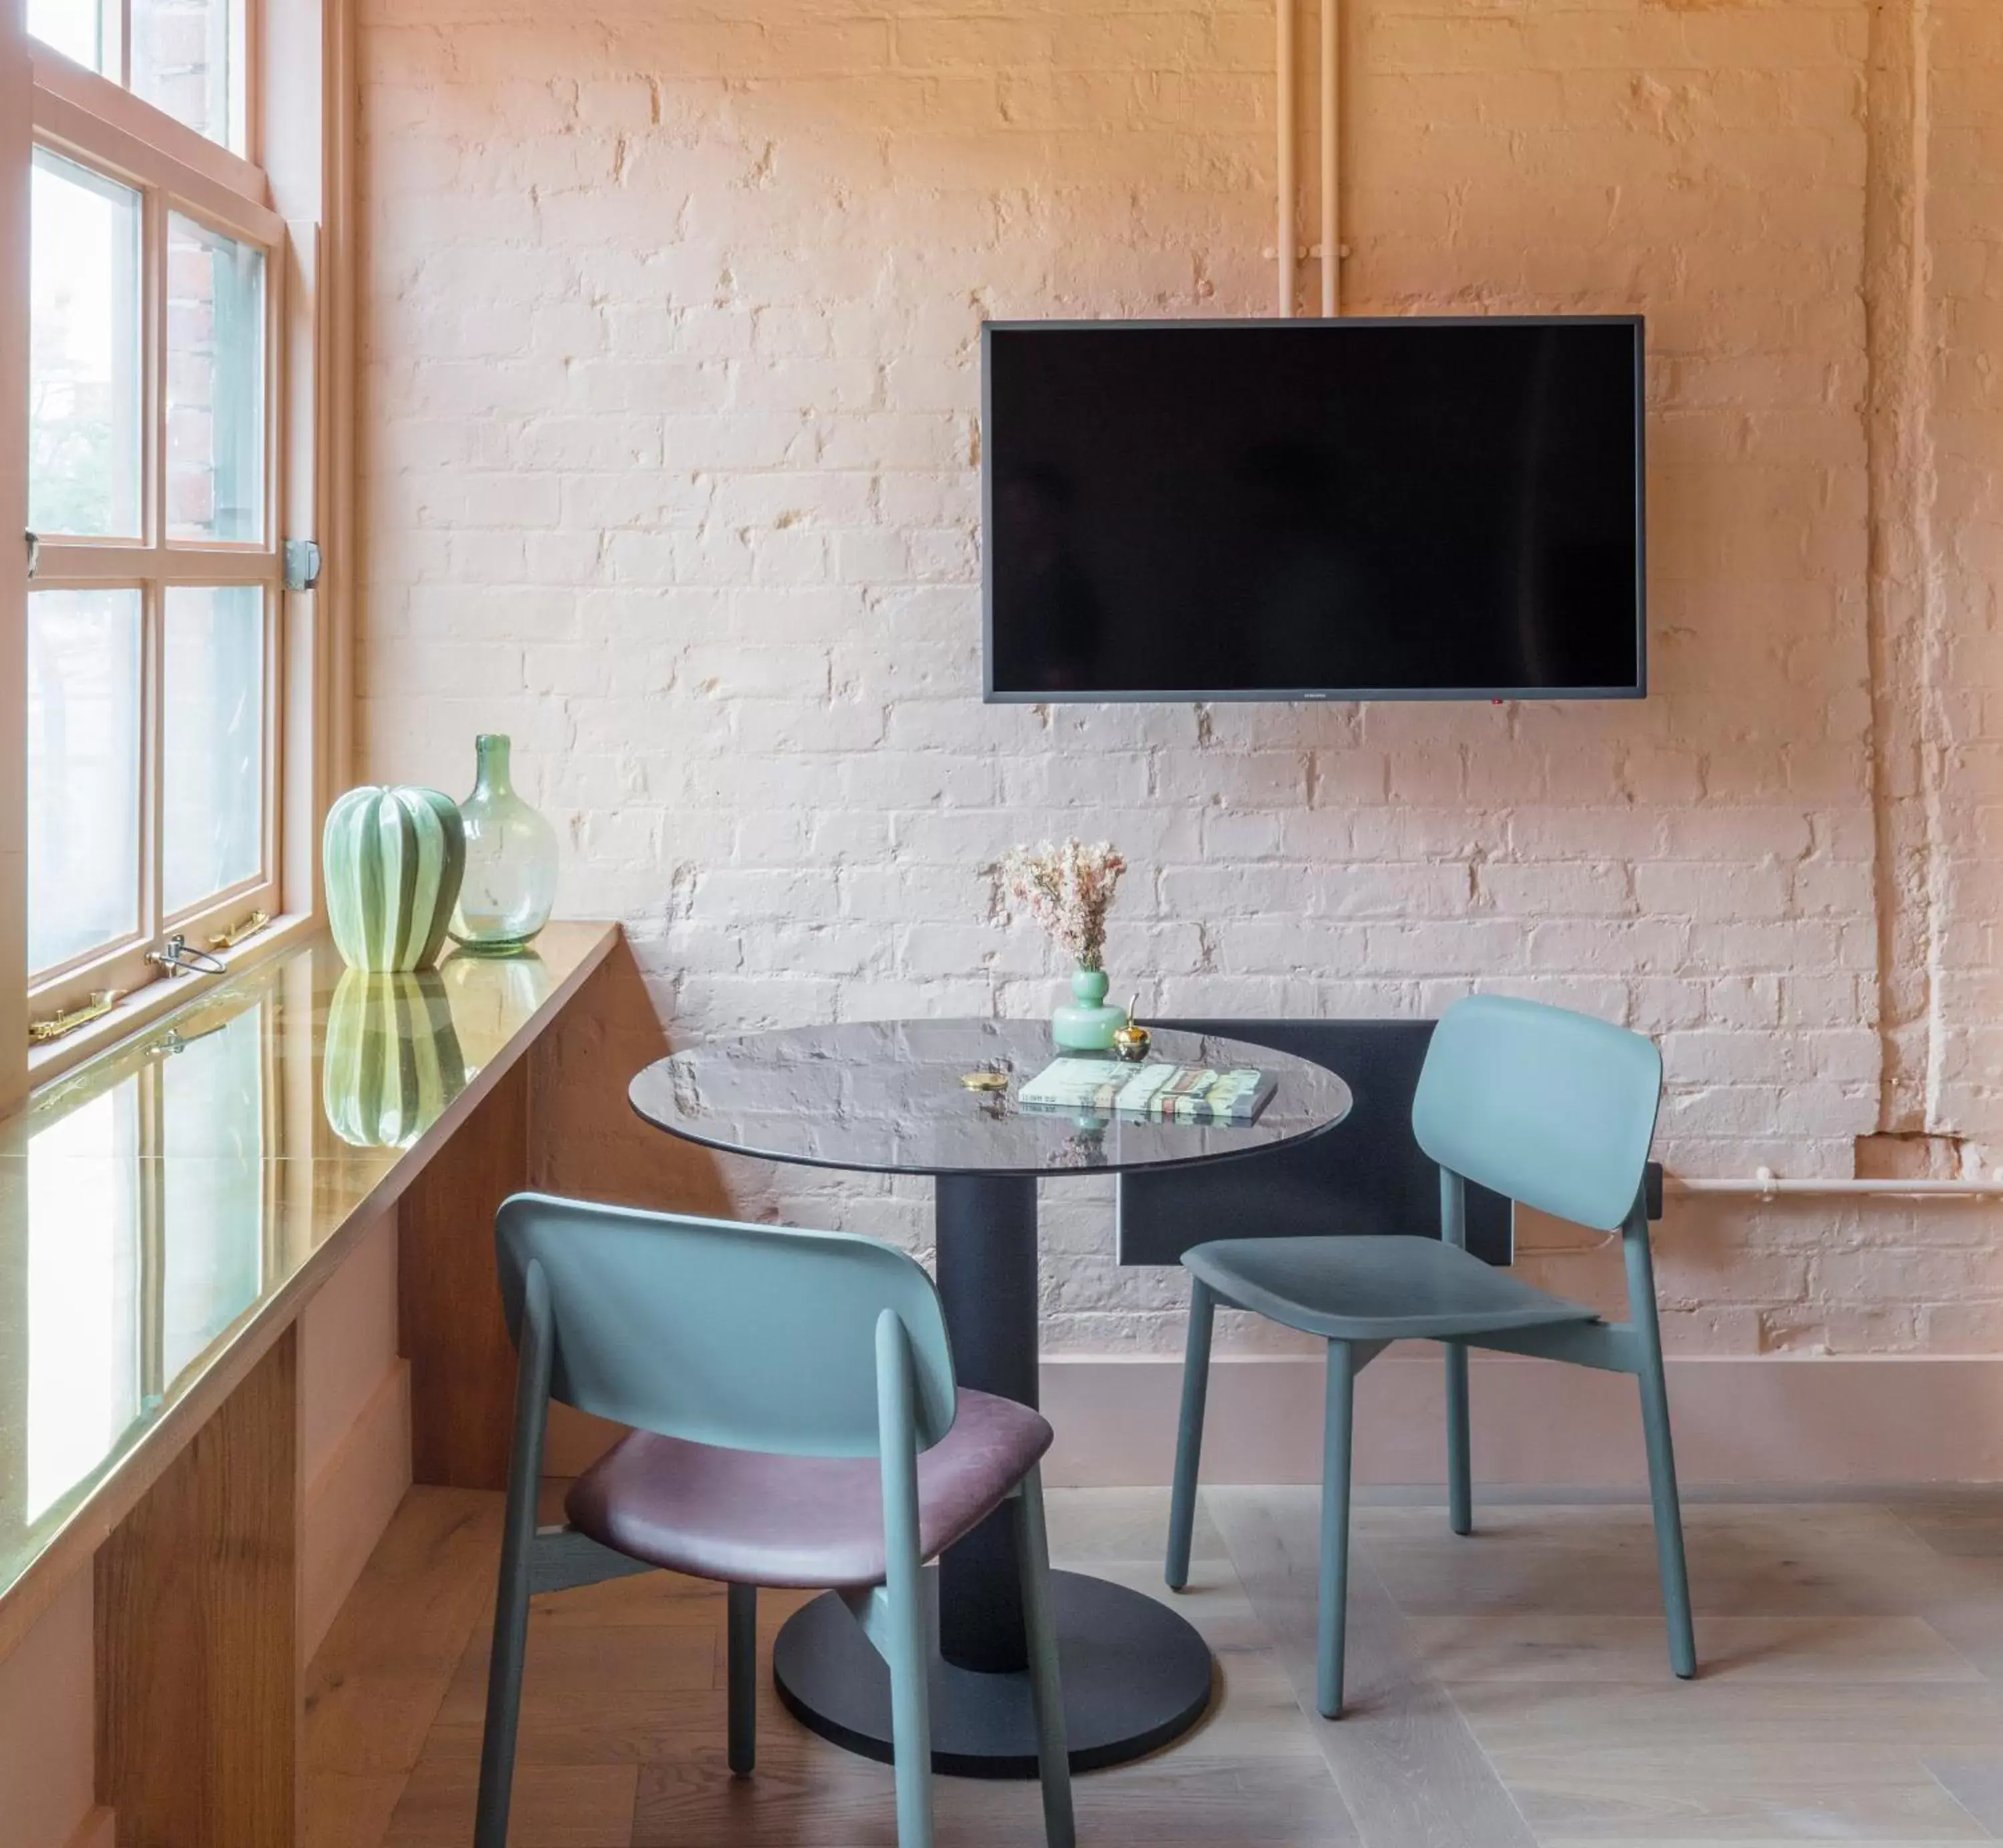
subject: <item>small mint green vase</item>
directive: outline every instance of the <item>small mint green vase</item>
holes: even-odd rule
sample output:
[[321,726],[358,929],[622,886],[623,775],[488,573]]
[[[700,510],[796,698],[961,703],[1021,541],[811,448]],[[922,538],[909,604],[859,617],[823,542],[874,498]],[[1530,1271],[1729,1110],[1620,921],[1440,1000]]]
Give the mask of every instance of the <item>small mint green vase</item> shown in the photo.
[[1106,972],[1080,968],[1073,972],[1070,983],[1075,1004],[1058,1007],[1052,1017],[1052,1039],[1059,1047],[1074,1051],[1110,1051],[1114,1045],[1113,1034],[1127,1019],[1121,1008],[1104,1004],[1109,984]]
[[466,836],[465,874],[449,925],[451,935],[466,951],[476,954],[508,955],[521,952],[547,921],[553,907],[558,867],[558,839],[550,823],[516,793],[512,783],[509,739],[504,735],[481,735],[477,739],[477,786],[460,807]]

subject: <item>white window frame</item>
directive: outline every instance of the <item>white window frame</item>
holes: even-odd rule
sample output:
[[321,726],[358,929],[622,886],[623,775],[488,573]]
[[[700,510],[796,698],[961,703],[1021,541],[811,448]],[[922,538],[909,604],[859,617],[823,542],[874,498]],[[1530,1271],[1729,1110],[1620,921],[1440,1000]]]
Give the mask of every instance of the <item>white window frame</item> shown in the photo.
[[[142,792],[137,927],[130,936],[31,976],[30,1013],[56,1012],[102,989],[138,990],[153,976],[145,955],[176,932],[200,949],[254,911],[277,915],[281,741],[274,721],[283,678],[278,477],[283,456],[278,384],[284,376],[282,295],[286,232],[283,221],[258,198],[218,183],[159,145],[110,124],[37,82],[35,145],[138,191],[142,201],[141,407],[145,498],[138,540],[40,534],[30,598],[54,590],[136,587],[142,597]],[[260,867],[252,877],[177,913],[165,910],[162,887],[164,599],[173,585],[257,586],[264,599]],[[166,529],[166,393],[165,383],[168,220],[177,214],[262,251],[264,258],[261,541],[170,539]]]
[[[144,215],[142,440],[148,453],[142,536],[137,540],[42,536],[30,586],[25,559],[0,556],[0,625],[17,659],[0,670],[0,729],[16,740],[12,763],[0,752],[0,1107],[196,993],[212,978],[166,979],[146,955],[176,932],[198,949],[260,910],[273,921],[221,958],[233,969],[319,927],[318,833],[327,804],[345,780],[349,676],[346,559],[351,528],[352,292],[346,255],[351,236],[351,30],[348,0],[245,0],[244,124],[251,159],[242,157],[26,35],[19,6],[0,2],[0,183],[16,176],[39,146],[140,191]],[[26,687],[21,672],[27,596],[43,590],[138,585],[143,608],[141,931],[30,980],[26,965]],[[159,914],[161,640],[166,586],[257,584],[265,595],[263,854],[256,876],[171,917]],[[165,215],[171,210],[264,251],[265,524],[257,543],[168,540],[164,524]],[[0,350],[21,355],[18,377],[0,379],[0,551],[25,527],[27,316],[26,173],[10,190],[0,184]],[[30,1050],[27,1027],[108,988],[121,998],[103,1018]],[[325,560],[317,589],[286,588],[285,542],[313,539]],[[9,120],[10,103],[25,92],[31,109]]]

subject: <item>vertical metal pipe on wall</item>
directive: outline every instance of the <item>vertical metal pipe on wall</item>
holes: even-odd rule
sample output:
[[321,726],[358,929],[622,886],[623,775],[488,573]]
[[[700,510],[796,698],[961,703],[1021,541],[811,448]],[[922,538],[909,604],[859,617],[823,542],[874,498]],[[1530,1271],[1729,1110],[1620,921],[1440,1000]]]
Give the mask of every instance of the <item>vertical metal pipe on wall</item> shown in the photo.
[[1320,88],[1319,103],[1320,201],[1320,313],[1329,318],[1340,313],[1340,267],[1341,252],[1339,236],[1337,139],[1339,126],[1337,89],[1340,21],[1339,0],[1320,0]]
[[1278,121],[1278,211],[1276,252],[1278,268],[1278,313],[1284,319],[1295,313],[1296,202],[1298,195],[1294,0],[1276,0]]
[[[1299,255],[1295,0],[1275,0],[1277,134],[1277,292],[1278,315],[1285,319],[1296,313],[1296,267]],[[1339,203],[1339,61],[1341,27],[1340,0],[1320,0],[1318,73],[1320,236],[1313,250],[1320,261],[1320,313],[1332,317],[1341,312],[1341,243]]]

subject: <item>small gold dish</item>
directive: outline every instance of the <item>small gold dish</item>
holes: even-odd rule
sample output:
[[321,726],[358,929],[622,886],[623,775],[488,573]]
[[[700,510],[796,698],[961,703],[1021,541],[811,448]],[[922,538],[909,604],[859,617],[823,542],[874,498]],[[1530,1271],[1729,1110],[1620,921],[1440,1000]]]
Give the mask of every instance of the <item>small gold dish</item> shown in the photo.
[[1008,1073],[1000,1071],[981,1071],[963,1074],[959,1081],[964,1088],[979,1092],[1006,1092],[1011,1080]]

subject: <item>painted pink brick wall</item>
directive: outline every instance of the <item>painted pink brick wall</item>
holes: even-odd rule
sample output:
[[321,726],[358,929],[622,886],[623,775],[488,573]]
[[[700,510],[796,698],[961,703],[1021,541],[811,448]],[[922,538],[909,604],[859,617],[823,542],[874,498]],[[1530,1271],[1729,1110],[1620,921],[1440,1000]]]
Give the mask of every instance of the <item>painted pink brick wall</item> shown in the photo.
[[1932,523],[1938,555],[1932,693],[1938,704],[1937,745],[1951,781],[1940,811],[1944,862],[1936,895],[1941,925],[1936,986],[1943,1022],[1937,1072],[1942,1112],[1948,1119],[1979,1124],[1993,1137],[2003,1122],[2003,9],[1986,0],[1933,0],[1934,78],[1929,203],[1938,322],[1935,362],[1937,493]]
[[[383,0],[363,30],[368,575],[362,682],[366,773],[462,788],[477,729],[512,731],[524,781],[564,832],[565,910],[624,919],[659,1011],[677,1037],[841,1016],[1046,1010],[1056,970],[1039,941],[998,917],[986,868],[1012,840],[1069,831],[1115,838],[1136,865],[1112,934],[1110,967],[1155,1011],[1426,1014],[1477,987],[1581,1005],[1660,1036],[1672,1080],[1662,1151],[1683,1172],[1842,1174],[1886,1117],[1871,631],[1872,369],[1866,208],[1888,155],[1865,108],[1875,41],[1862,0],[1701,6],[1666,0],[1348,0],[1343,200],[1352,312],[1645,310],[1650,318],[1652,698],[1603,706],[990,709],[979,704],[977,327],[988,316],[1264,313],[1271,295],[1273,33],[1264,5],[786,2],[631,5],[582,16],[508,0]],[[1928,271],[1942,338],[1928,426],[1938,487],[1937,596],[1921,625],[1935,679],[1894,692],[1928,717],[1928,1130],[1998,1139],[1998,660],[2001,53],[1987,0],[1933,0]],[[2003,1329],[1991,1211],[1819,1205],[1676,1208],[1660,1263],[1673,1342],[1688,1350],[1987,1349]],[[1103,1187],[1054,1194],[1045,1291],[1052,1343],[1091,1350],[1172,1343],[1180,1283],[1111,1266]],[[733,1167],[741,1207],[925,1242],[919,1191]],[[1580,1294],[1613,1286],[1606,1252],[1548,1224],[1526,1229],[1533,1270]],[[659,1164],[637,1139],[579,1182],[645,1196]]]

